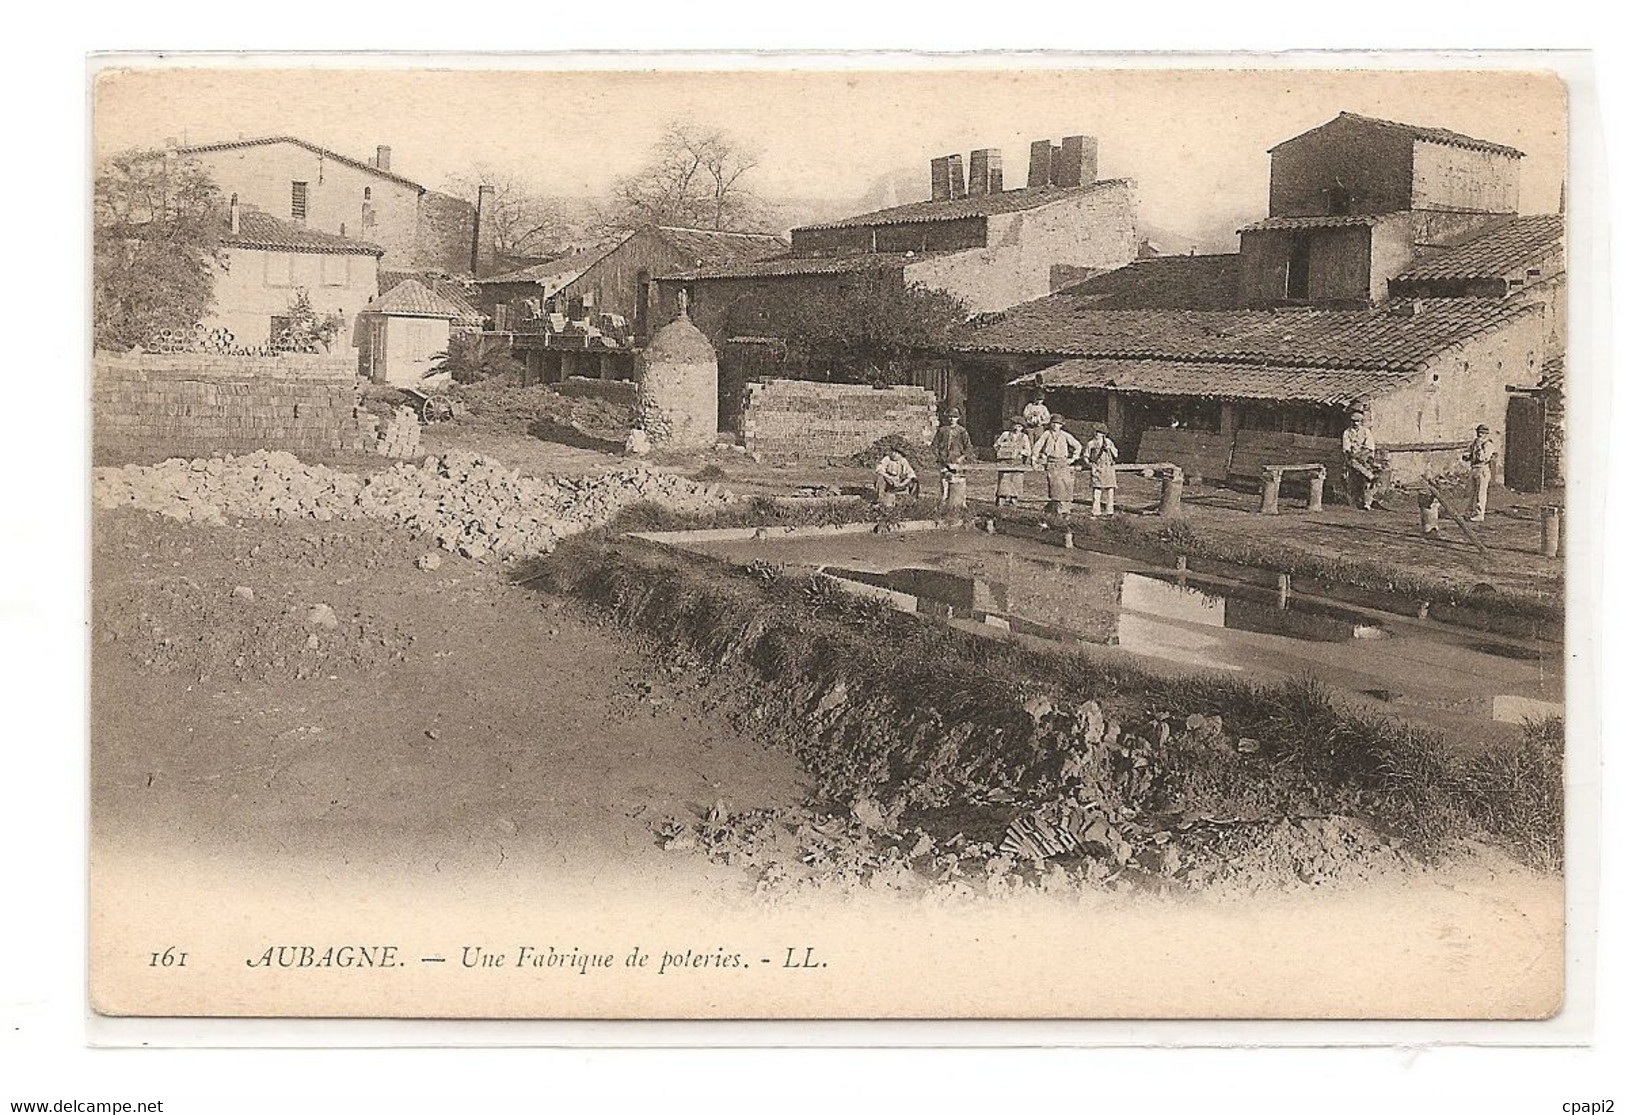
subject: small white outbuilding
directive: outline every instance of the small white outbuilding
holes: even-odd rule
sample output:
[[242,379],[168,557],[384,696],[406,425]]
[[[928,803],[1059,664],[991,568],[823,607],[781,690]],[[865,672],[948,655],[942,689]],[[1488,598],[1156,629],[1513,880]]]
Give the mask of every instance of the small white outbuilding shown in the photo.
[[434,356],[448,350],[451,323],[462,311],[415,279],[407,279],[363,308],[364,331],[363,368],[367,377],[375,382],[404,387],[418,386],[430,371]]

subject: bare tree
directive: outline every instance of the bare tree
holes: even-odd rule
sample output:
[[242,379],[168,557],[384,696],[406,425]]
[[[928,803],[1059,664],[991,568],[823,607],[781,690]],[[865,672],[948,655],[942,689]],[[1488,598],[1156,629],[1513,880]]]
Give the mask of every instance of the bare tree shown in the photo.
[[757,166],[757,158],[724,130],[685,121],[668,122],[647,165],[616,183],[607,220],[612,227],[631,228],[649,224],[674,225],[728,231],[757,231],[761,222],[761,204],[742,180]]
[[481,219],[490,223],[493,250],[499,258],[508,261],[557,253],[570,238],[571,230],[561,207],[554,201],[536,193],[507,172],[478,163],[470,173],[449,176],[446,181],[447,192],[477,206],[480,186],[488,186],[494,190],[488,212]]

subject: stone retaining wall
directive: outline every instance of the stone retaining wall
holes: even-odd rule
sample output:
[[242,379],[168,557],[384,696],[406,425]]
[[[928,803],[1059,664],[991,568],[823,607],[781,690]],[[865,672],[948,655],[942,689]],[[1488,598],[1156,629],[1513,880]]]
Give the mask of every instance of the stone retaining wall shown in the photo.
[[559,393],[569,397],[593,398],[605,400],[618,405],[632,406],[637,402],[639,385],[633,380],[607,380],[596,378],[573,376],[551,386]]
[[784,379],[747,383],[741,425],[746,451],[764,456],[839,456],[861,451],[887,435],[898,435],[912,442],[930,442],[937,425],[937,400],[934,393],[919,386],[895,386],[879,390],[866,385],[837,384]]
[[202,353],[158,354],[97,353],[94,362],[93,408],[95,456],[101,460],[133,461],[174,456],[205,456],[246,453],[261,449],[281,450],[309,458],[371,449],[374,423],[361,412],[354,355],[285,354],[271,358]]

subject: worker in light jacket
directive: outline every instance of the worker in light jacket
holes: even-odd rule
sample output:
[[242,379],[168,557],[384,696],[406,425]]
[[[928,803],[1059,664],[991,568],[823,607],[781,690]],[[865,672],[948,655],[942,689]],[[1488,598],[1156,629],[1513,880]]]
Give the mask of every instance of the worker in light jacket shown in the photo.
[[876,466],[876,489],[877,501],[880,506],[888,508],[895,506],[900,498],[918,496],[919,484],[916,472],[900,448],[893,446]]
[[1377,456],[1377,443],[1373,432],[1367,424],[1367,410],[1362,404],[1356,404],[1349,415],[1349,424],[1342,436],[1342,447],[1345,464],[1345,473],[1351,505],[1367,512],[1372,509],[1375,486],[1380,465]]
[[1011,419],[1010,428],[996,439],[994,449],[997,471],[995,503],[1002,506],[1014,506],[1024,494],[1024,474],[1031,468],[1033,459],[1033,441],[1027,432],[1023,416],[1017,415]]
[[1033,459],[1035,466],[1044,470],[1047,483],[1047,500],[1044,526],[1062,526],[1066,524],[1073,498],[1074,486],[1073,469],[1083,454],[1083,445],[1065,429],[1063,416],[1052,414],[1048,427],[1033,444]]
[[1487,424],[1479,424],[1476,429],[1476,435],[1462,459],[1468,464],[1473,487],[1474,499],[1469,518],[1473,522],[1484,522],[1487,509],[1487,502],[1494,461],[1498,453],[1498,447]]
[[946,504],[948,500],[950,481],[958,476],[963,465],[975,457],[968,432],[960,423],[961,413],[957,408],[949,408],[933,439],[931,447],[938,463],[941,475],[939,503]]
[[1115,512],[1114,504],[1116,481],[1115,467],[1119,459],[1118,450],[1105,425],[1097,425],[1091,439],[1083,449],[1083,459],[1090,469],[1092,496],[1092,517],[1113,516]]

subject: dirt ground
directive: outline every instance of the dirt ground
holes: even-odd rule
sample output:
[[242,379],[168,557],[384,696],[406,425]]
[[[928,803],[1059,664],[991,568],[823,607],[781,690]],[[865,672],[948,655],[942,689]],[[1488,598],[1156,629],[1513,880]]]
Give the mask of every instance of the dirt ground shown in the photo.
[[[500,872],[505,865],[591,876],[612,859],[617,870],[674,866],[651,834],[652,816],[700,816],[721,798],[747,809],[798,802],[805,785],[792,760],[736,733],[702,709],[681,675],[653,669],[635,649],[566,608],[450,555],[432,572],[414,563],[431,550],[390,529],[364,523],[263,523],[200,530],[133,513],[103,513],[96,516],[92,718],[94,838],[97,844],[236,857],[247,864],[282,857],[417,875]],[[725,882],[696,859],[696,886]],[[329,624],[311,614],[323,604],[333,610]]]

